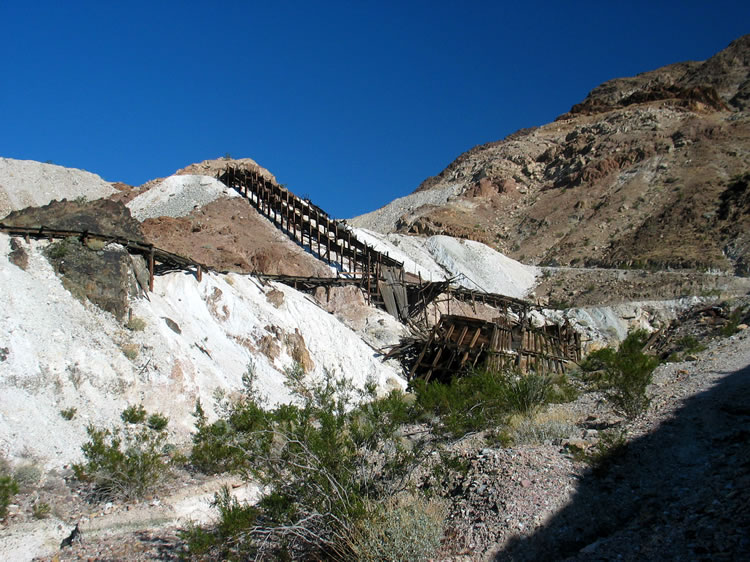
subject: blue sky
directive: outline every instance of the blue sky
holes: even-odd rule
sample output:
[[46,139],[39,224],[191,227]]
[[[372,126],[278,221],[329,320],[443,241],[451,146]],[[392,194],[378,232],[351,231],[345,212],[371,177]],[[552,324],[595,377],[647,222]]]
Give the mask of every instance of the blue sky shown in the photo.
[[462,152],[481,143],[498,140],[518,129],[547,123],[585,97],[590,89],[610,78],[631,75],[683,60],[704,60],[750,30],[750,1],[617,2],[451,2],[435,1],[319,2],[177,2],[157,1],[101,2],[2,0],[0,4],[0,116],[0,156],[45,161],[95,172],[107,180],[137,185],[195,162],[225,155],[253,158],[296,193],[306,195],[338,219],[370,211],[414,190],[424,178],[438,173]]

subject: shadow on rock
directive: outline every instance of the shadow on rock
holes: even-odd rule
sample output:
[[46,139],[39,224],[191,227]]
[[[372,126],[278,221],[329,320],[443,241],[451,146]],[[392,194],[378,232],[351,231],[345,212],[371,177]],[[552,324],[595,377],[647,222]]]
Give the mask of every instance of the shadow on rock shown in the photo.
[[610,465],[604,474],[587,471],[570,503],[534,534],[516,539],[496,555],[496,560],[618,560],[697,559],[728,560],[742,559],[750,550],[750,384],[750,366],[723,377],[716,386],[687,400],[684,406],[652,432],[630,443],[625,454]]

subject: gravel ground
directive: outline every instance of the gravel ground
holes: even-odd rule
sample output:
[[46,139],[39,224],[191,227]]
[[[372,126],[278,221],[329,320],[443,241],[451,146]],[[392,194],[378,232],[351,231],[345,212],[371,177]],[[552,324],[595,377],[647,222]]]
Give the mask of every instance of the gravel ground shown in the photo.
[[[558,560],[740,560],[750,550],[750,452],[747,447],[750,425],[750,335],[747,331],[713,344],[694,361],[666,364],[655,371],[651,408],[629,428],[627,450],[604,469],[594,472],[586,465],[573,459],[565,446],[547,445],[467,451],[472,468],[447,491],[452,500],[451,521],[444,554],[446,560]],[[595,442],[598,431],[620,421],[596,395],[586,395],[570,407],[581,418],[582,438],[567,440],[584,447]]]

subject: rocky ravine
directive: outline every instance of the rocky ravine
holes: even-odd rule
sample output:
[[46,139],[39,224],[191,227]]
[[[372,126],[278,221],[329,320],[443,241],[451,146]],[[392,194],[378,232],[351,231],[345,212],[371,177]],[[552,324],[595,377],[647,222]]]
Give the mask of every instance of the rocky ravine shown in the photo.
[[[679,63],[630,78],[612,80],[594,89],[588,97],[554,122],[535,129],[522,130],[501,141],[478,146],[460,156],[439,175],[425,180],[413,195],[349,222],[357,226],[383,232],[395,231],[419,234],[445,234],[482,241],[517,259],[543,265],[635,266],[713,269],[747,274],[750,270],[750,197],[748,189],[750,166],[750,115],[747,102],[750,79],[750,34],[733,42],[729,47],[705,62]],[[437,196],[425,199],[423,194],[432,192]]]
[[[747,435],[750,430],[750,331],[745,330],[727,339],[715,340],[706,351],[696,354],[691,361],[667,364],[657,369],[650,390],[652,408],[629,428],[627,451],[604,471],[596,473],[572,455],[567,443],[586,447],[595,444],[601,431],[620,421],[596,394],[583,395],[576,403],[555,407],[547,417],[575,424],[568,440],[502,448],[479,445],[470,439],[456,444],[454,450],[467,469],[444,476],[442,480],[427,479],[433,491],[447,500],[447,521],[443,548],[435,557],[436,561],[569,559],[574,560],[738,559],[749,547],[750,525]],[[208,492],[221,482],[196,482],[187,478],[184,490],[165,490],[163,494],[127,509],[116,505],[93,510],[73,497],[68,510],[91,510],[82,525],[85,541],[42,560],[106,559],[111,560],[176,560],[187,552],[177,533],[190,494],[193,508],[208,501]],[[144,523],[133,529],[129,509]],[[61,538],[70,529],[58,529]],[[31,526],[18,526],[28,532]],[[252,488],[242,494],[253,495]]]

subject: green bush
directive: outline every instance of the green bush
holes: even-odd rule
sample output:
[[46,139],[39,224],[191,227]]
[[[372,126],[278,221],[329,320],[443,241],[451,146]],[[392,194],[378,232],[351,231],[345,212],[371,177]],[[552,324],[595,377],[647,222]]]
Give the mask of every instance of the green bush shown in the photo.
[[516,445],[527,444],[543,444],[546,442],[554,442],[571,437],[578,429],[575,425],[564,420],[555,419],[537,420],[529,418],[524,418],[515,426],[507,429],[503,437],[507,440],[506,444],[512,444]]
[[147,413],[145,409],[142,405],[130,405],[121,413],[121,417],[122,421],[128,424],[138,424],[143,423],[146,419]]
[[738,327],[741,323],[744,315],[744,311],[743,307],[736,307],[729,315],[728,321],[720,330],[720,334],[725,337],[729,337],[735,334],[739,331]]
[[212,504],[219,511],[219,523],[213,531],[209,532],[198,526],[192,526],[180,535],[187,543],[192,554],[197,555],[206,554],[210,549],[218,547],[226,552],[231,551],[235,557],[241,558],[252,553],[252,545],[245,544],[241,539],[244,533],[255,525],[261,512],[254,506],[240,502],[233,496],[225,485],[221,491],[215,494]]
[[207,531],[193,529],[190,533],[196,548],[210,549],[213,555],[234,558],[273,556],[354,559],[349,541],[360,522],[372,516],[371,506],[386,501],[405,486],[405,478],[419,457],[421,449],[400,436],[399,430],[410,414],[402,393],[396,391],[383,398],[375,398],[373,386],[357,392],[348,381],[329,376],[317,383],[309,383],[300,372],[289,370],[287,383],[299,402],[265,410],[251,391],[229,407],[221,420],[207,425],[200,403],[196,409],[197,423],[192,459],[194,464],[212,469],[230,469],[255,479],[265,486],[266,493],[254,508],[239,504],[225,495],[216,498],[222,516],[218,526],[206,536]]
[[65,420],[70,421],[74,418],[77,412],[77,410],[74,406],[69,408],[60,410],[60,414]]
[[705,345],[699,342],[697,338],[691,335],[689,335],[681,338],[675,342],[678,347],[685,353],[695,353],[703,351],[707,349]]
[[48,258],[57,260],[62,259],[69,253],[71,243],[68,239],[64,239],[59,241],[51,243],[44,251]]
[[155,431],[161,431],[165,430],[169,422],[169,418],[159,413],[155,413],[150,415],[146,421],[146,425],[151,429]]
[[629,419],[634,419],[648,408],[650,401],[647,395],[647,387],[651,383],[653,371],[659,364],[658,358],[646,354],[642,352],[643,347],[648,340],[649,334],[644,330],[637,330],[630,333],[615,352],[611,347],[593,352],[583,364],[584,371],[598,371],[601,375],[597,383],[616,411],[624,415]]
[[132,316],[126,324],[126,328],[131,331],[143,331],[147,325],[145,320],[141,318],[136,316]]
[[585,462],[591,466],[595,473],[599,475],[606,473],[609,468],[615,461],[623,456],[627,448],[627,434],[625,430],[621,428],[613,428],[600,432],[597,443],[587,451],[579,451],[576,458]]
[[356,560],[377,562],[389,560],[418,561],[425,561],[433,558],[440,546],[443,533],[443,523],[445,515],[443,506],[435,502],[426,502],[410,495],[398,501],[388,502],[367,507],[368,515],[360,520],[350,536],[348,542],[351,552]]
[[13,496],[18,493],[18,486],[15,480],[9,475],[0,475],[0,520],[4,519],[6,515]]
[[42,469],[32,462],[33,463],[26,463],[19,466],[13,471],[13,477],[19,488],[22,493],[28,493],[37,488],[42,478]]
[[35,502],[32,507],[32,516],[36,519],[44,519],[48,517],[51,512],[51,507],[48,503],[42,502]]
[[547,402],[551,395],[552,381],[550,377],[534,374],[524,375],[510,371],[478,370],[465,376],[453,378],[447,385],[439,382],[426,383],[422,380],[415,380],[412,384],[417,397],[414,409],[414,416],[421,421],[433,423],[434,429],[441,434],[457,437],[467,433],[494,428],[502,424],[513,414],[531,415]]
[[[146,414],[131,406],[122,413],[122,419],[126,422],[123,428],[103,429],[88,425],[87,430],[89,441],[82,446],[86,463],[72,465],[75,475],[80,481],[91,482],[95,487],[96,495],[103,499],[137,499],[154,489],[169,473],[172,461],[168,453],[167,434],[163,430],[155,430],[141,424]],[[141,418],[141,422],[128,421]]]

